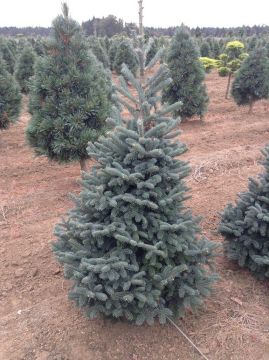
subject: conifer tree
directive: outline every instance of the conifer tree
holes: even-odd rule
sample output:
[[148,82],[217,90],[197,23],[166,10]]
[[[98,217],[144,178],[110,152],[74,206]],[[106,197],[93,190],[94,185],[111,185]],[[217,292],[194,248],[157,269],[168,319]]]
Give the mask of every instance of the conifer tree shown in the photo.
[[115,59],[117,51],[120,41],[118,37],[114,37],[111,41],[110,47],[109,48],[108,53],[110,64],[110,68],[111,70],[115,70],[114,67]]
[[[99,164],[92,168],[91,173],[83,173],[83,190],[75,201],[76,205],[65,221],[56,226],[55,233],[58,239],[54,244],[54,251],[58,260],[63,264],[66,278],[73,280],[73,286],[68,296],[84,309],[89,317],[94,317],[100,314],[121,319],[126,319],[140,325],[145,322],[152,324],[157,317],[162,324],[171,316],[183,316],[186,310],[201,304],[204,297],[210,294],[211,284],[217,278],[209,269],[212,264],[216,245],[199,235],[199,220],[192,215],[190,211],[185,209],[184,202],[188,197],[184,179],[189,173],[189,165],[178,157],[186,151],[186,145],[174,139],[179,135],[178,127],[179,119],[171,119],[168,115],[179,110],[180,102],[171,105],[159,106],[159,92],[171,82],[167,67],[163,63],[152,77],[141,83],[124,64],[120,84],[114,97],[130,114],[123,118],[119,109],[115,106],[112,118],[108,119],[109,124],[114,127],[109,137],[101,137],[95,144],[90,143],[88,149],[89,155]],[[128,89],[127,81],[133,86],[137,95],[133,95]]]
[[205,57],[210,58],[211,56],[211,50],[209,45],[208,42],[204,42],[201,44],[200,51],[201,57]]
[[203,66],[199,60],[199,54],[188,32],[182,27],[180,28],[172,40],[168,54],[167,61],[173,82],[163,91],[163,101],[171,104],[177,101],[182,101],[182,106],[176,111],[176,115],[180,115],[183,121],[184,120],[193,116],[194,115],[200,115],[201,121],[207,109],[208,99],[205,86],[203,83],[205,76],[205,72]]
[[245,47],[243,43],[239,41],[235,40],[236,41],[231,41],[226,44],[224,53],[219,55],[219,59],[218,63],[219,73],[220,76],[228,76],[227,88],[226,89],[225,98],[227,99],[229,98],[230,86],[232,77],[240,67],[242,63],[246,58],[248,54],[243,52]]
[[[13,58],[16,62],[17,48],[17,43],[15,39],[13,38],[7,38],[6,41],[6,43],[13,56]],[[15,65],[15,62],[14,63]]]
[[146,57],[146,64],[147,66],[154,57],[157,53],[159,48],[158,41],[155,37],[154,39],[153,37],[151,45]]
[[11,123],[16,122],[18,118],[20,110],[21,100],[21,96],[19,88],[14,78],[7,70],[6,64],[0,56],[0,130],[7,129]]
[[46,40],[41,38],[36,38],[34,42],[33,47],[34,50],[37,55],[38,56],[42,56],[46,54]]
[[33,50],[29,47],[25,47],[18,60],[15,73],[16,78],[21,88],[22,93],[28,94],[30,89],[30,78],[34,75],[35,55]]
[[219,229],[220,233],[225,237],[225,250],[228,257],[232,260],[237,262],[241,267],[245,267],[252,271],[257,276],[262,279],[269,278],[269,243],[268,239],[269,235],[269,144],[262,151],[264,158],[263,164],[265,169],[264,173],[260,175],[258,179],[249,178],[249,182],[248,191],[239,194],[239,198],[234,206],[232,204],[228,204],[223,213]]
[[114,68],[119,75],[121,73],[122,65],[125,63],[135,76],[138,69],[138,59],[133,47],[130,41],[126,39],[124,39],[119,43],[115,57],[114,66]]
[[242,64],[237,74],[233,83],[231,92],[234,99],[237,105],[249,105],[249,113],[252,113],[253,105],[257,100],[268,99],[269,95],[269,60],[267,56],[266,52],[264,48],[258,48],[253,51],[249,56]]
[[1,38],[0,39],[0,56],[2,57],[6,64],[6,69],[9,73],[13,74],[14,73],[15,63],[16,62],[15,57],[13,53],[9,47],[7,42],[5,39]]
[[257,35],[256,37],[255,35],[251,37],[248,40],[248,44],[247,44],[248,46],[247,47],[249,52],[251,52],[256,48],[258,41]]
[[110,67],[109,58],[106,52],[106,51],[101,44],[98,38],[94,37],[90,37],[89,40],[90,47],[92,51],[98,60],[102,63],[105,68],[109,68]]
[[48,54],[39,59],[36,66],[36,71],[30,98],[32,118],[27,129],[27,137],[30,145],[34,147],[37,155],[45,155],[50,159],[60,162],[80,161],[81,168],[85,169],[85,162],[88,157],[86,149],[88,141],[95,141],[105,130],[105,120],[109,114],[111,106],[111,79],[101,64],[92,53],[89,48],[86,40],[82,34],[79,24],[70,18],[66,4],[63,4],[63,15],[57,17],[53,23],[53,35],[48,45]]
[[220,55],[220,50],[221,52],[220,46],[218,40],[214,39],[213,41],[212,48],[212,55],[215,59],[216,58]]

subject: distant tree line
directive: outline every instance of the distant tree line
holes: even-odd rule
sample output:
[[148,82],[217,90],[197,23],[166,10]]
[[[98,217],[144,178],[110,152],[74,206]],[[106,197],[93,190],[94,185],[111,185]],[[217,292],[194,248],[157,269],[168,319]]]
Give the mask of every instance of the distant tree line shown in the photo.
[[[138,32],[138,28],[135,23],[127,23],[113,15],[109,15],[102,18],[93,18],[81,24],[84,31],[88,36],[92,35],[112,37],[118,34],[124,34],[128,36]],[[257,35],[257,36],[269,34],[269,26],[265,25],[256,25],[252,26],[246,26],[226,28],[210,27],[204,27],[188,28],[192,35],[198,37],[247,37]],[[22,28],[14,27],[0,27],[0,35],[9,36],[47,36],[51,33],[51,28],[41,27],[26,27]],[[173,36],[175,33],[178,27],[159,28],[151,27],[145,27],[145,33],[147,37],[157,36],[155,37],[164,36]]]
[[0,27],[0,35],[5,36],[49,36],[51,31],[51,28],[41,27],[26,27],[20,28],[12,26],[13,27]]
[[[199,37],[247,37],[257,35],[269,35],[269,26],[265,25],[259,26],[255,25],[253,26],[246,26],[226,28],[211,27],[207,27],[199,28],[201,27],[192,28],[186,27],[190,32],[192,36]],[[150,27],[146,27],[146,32],[148,36],[173,36],[175,33],[178,27],[158,28]]]

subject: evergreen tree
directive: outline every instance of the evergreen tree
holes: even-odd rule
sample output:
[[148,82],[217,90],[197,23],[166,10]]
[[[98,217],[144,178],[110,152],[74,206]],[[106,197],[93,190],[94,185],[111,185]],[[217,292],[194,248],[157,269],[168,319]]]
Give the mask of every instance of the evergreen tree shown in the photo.
[[108,53],[109,57],[110,64],[110,68],[111,70],[115,70],[114,67],[115,59],[117,51],[120,41],[118,37],[117,38],[113,38],[110,45]]
[[217,58],[220,54],[221,51],[220,46],[218,40],[214,39],[212,45],[212,54],[213,58]]
[[0,129],[7,129],[11,123],[16,122],[18,118],[20,110],[21,98],[19,87],[16,82],[12,75],[8,72],[6,64],[0,56]]
[[9,49],[13,55],[13,58],[16,59],[17,51],[17,44],[16,40],[12,38],[8,38],[7,40],[6,38],[6,43]]
[[15,63],[16,62],[15,57],[13,53],[9,47],[7,41],[6,41],[2,38],[0,38],[0,56],[2,57],[6,64],[6,69],[9,73],[13,74],[14,73]]
[[159,49],[158,40],[156,38],[152,38],[149,51],[148,52],[146,58],[146,64],[147,66],[154,57],[157,53]]
[[258,38],[256,36],[252,36],[249,41],[248,44],[247,48],[249,52],[252,52],[256,47],[258,42]]
[[[90,172],[83,175],[83,190],[75,201],[76,206],[69,214],[68,218],[56,227],[55,233],[58,239],[54,244],[54,251],[58,260],[64,265],[66,278],[74,280],[69,296],[81,307],[85,308],[88,316],[94,317],[100,314],[117,318],[124,318],[139,325],[145,322],[152,324],[157,317],[162,324],[170,316],[183,316],[186,309],[193,308],[200,304],[205,296],[209,295],[211,286],[216,277],[208,268],[212,265],[215,245],[203,237],[199,237],[199,221],[184,206],[184,201],[188,198],[186,186],[183,179],[189,174],[188,164],[177,157],[186,151],[186,145],[174,140],[179,134],[178,128],[179,120],[170,118],[169,114],[176,111],[180,106],[178,102],[168,106],[157,106],[160,99],[158,93],[171,81],[166,65],[161,65],[155,74],[142,85],[124,64],[116,100],[128,110],[130,115],[122,119],[121,111],[114,107],[114,113],[109,122],[114,128],[109,138],[101,137],[98,142],[89,144],[88,153],[98,164]],[[129,90],[125,78],[135,89],[137,95],[133,95]]]
[[202,120],[202,118],[207,109],[208,99],[205,86],[203,83],[205,76],[205,72],[203,66],[199,60],[199,54],[188,32],[182,27],[176,34],[172,40],[168,55],[167,61],[173,82],[163,91],[163,101],[171,104],[177,101],[182,101],[182,106],[176,111],[176,115],[180,115],[183,120],[198,114]]
[[269,278],[269,243],[268,239],[269,235],[269,144],[262,151],[265,158],[263,164],[265,169],[264,173],[260,175],[258,180],[250,178],[249,181],[248,191],[240,194],[235,206],[229,204],[223,212],[219,231],[225,238],[225,250],[228,257],[232,260],[238,262],[239,266],[247,268],[260,278]]
[[243,52],[245,47],[243,43],[239,41],[235,40],[236,41],[231,41],[226,44],[224,53],[219,55],[218,65],[219,73],[220,76],[228,76],[227,88],[226,89],[225,98],[228,99],[229,95],[231,81],[232,77],[240,67],[243,61],[245,60],[248,55],[248,54]]
[[100,134],[104,133],[106,119],[109,113],[111,105],[110,99],[111,95],[111,80],[101,64],[91,52],[78,24],[68,16],[67,5],[63,5],[64,15],[56,18],[53,23],[53,35],[48,46],[48,55],[39,59],[36,66],[36,71],[30,98],[32,118],[27,129],[27,137],[30,145],[34,147],[37,155],[46,155],[49,159],[61,162],[80,161],[81,169],[85,169],[85,161],[88,157],[86,149],[88,141],[95,141]]
[[220,40],[219,38],[219,45],[220,53],[222,53],[224,51],[225,47],[225,41],[222,37]]
[[204,42],[201,44],[200,51],[201,57],[205,57],[210,58],[211,56],[211,50],[209,45],[208,42]]
[[36,38],[34,42],[33,47],[34,50],[37,55],[38,56],[42,56],[46,54],[46,40],[41,38]]
[[33,50],[29,47],[26,47],[21,54],[18,60],[15,73],[16,78],[20,86],[23,93],[28,94],[30,89],[30,79],[34,74],[35,55]]
[[255,101],[263,99],[268,99],[269,95],[269,60],[266,53],[265,49],[260,48],[253,51],[249,56],[242,64],[236,75],[235,79],[233,83],[231,92],[234,99],[237,105],[249,105],[249,112],[252,112],[253,105]]
[[116,52],[114,64],[114,68],[119,75],[121,73],[121,69],[123,64],[126,64],[135,76],[138,69],[138,59],[133,47],[130,41],[126,39],[125,39],[120,42],[120,43],[117,48],[117,52]]
[[104,46],[103,44],[103,46],[106,51],[107,55],[108,53],[110,48],[111,42],[110,40],[106,35],[103,39]]
[[89,41],[90,47],[92,51],[98,60],[102,63],[105,68],[109,68],[110,67],[109,58],[106,52],[106,51],[101,44],[98,38],[94,37],[90,37]]

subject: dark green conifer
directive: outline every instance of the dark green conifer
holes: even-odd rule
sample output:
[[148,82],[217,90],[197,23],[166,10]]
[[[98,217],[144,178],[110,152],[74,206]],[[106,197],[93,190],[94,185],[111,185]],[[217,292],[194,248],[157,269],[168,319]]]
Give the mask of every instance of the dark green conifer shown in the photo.
[[200,51],[201,57],[206,57],[210,58],[211,56],[211,50],[209,45],[207,41],[206,43],[205,41],[201,44]]
[[95,141],[105,130],[105,120],[109,114],[111,106],[111,79],[101,64],[92,53],[81,31],[80,25],[69,17],[67,6],[63,5],[64,15],[56,18],[53,23],[53,35],[48,45],[48,55],[44,56],[38,60],[30,98],[32,118],[27,129],[27,137],[30,145],[34,147],[37,155],[45,155],[50,159],[60,162],[80,161],[81,169],[85,169],[85,160],[89,157],[86,150],[88,141]]
[[203,82],[205,77],[205,72],[202,64],[199,60],[199,54],[188,32],[182,27],[176,34],[172,40],[168,54],[167,61],[173,82],[163,91],[163,101],[171,104],[177,101],[182,101],[182,106],[176,111],[176,115],[180,115],[184,120],[193,116],[194,115],[199,115],[201,120],[207,109],[208,99],[205,86]]
[[236,75],[235,79],[232,85],[232,89],[231,93],[237,105],[249,105],[249,112],[251,113],[253,108],[253,104],[258,100],[264,99],[268,99],[269,95],[269,60],[267,56],[265,48],[257,48],[249,55],[242,64]]
[[98,60],[102,63],[105,68],[109,68],[110,67],[109,58],[106,51],[101,44],[100,40],[97,38],[93,36],[89,38],[89,41],[90,47],[92,51]]
[[19,116],[21,101],[21,96],[20,92],[19,87],[14,78],[7,70],[6,64],[0,56],[0,129],[7,129],[11,123],[17,122]]
[[258,41],[258,39],[256,35],[253,36],[248,39],[247,49],[250,53],[251,52],[256,48]]
[[147,54],[146,59],[146,64],[147,66],[154,57],[157,53],[159,49],[158,39],[156,38],[150,38],[152,39],[151,41],[150,48]]
[[35,39],[35,40],[33,44],[33,48],[35,52],[37,55],[38,56],[42,56],[46,54],[46,39],[42,38],[39,38]]
[[216,59],[220,54],[221,53],[221,49],[219,43],[220,42],[216,39],[214,39],[212,44],[212,48],[211,53],[212,53],[212,57]]
[[115,71],[119,74],[121,73],[121,69],[123,64],[126,64],[135,76],[136,75],[138,68],[138,63],[139,63],[137,55],[129,39],[124,39],[119,43],[115,57],[114,66]]
[[230,203],[223,212],[219,230],[221,234],[225,237],[225,250],[228,258],[238,263],[241,267],[245,267],[252,271],[257,276],[262,279],[269,279],[269,144],[262,151],[265,159],[263,163],[265,170],[263,174],[261,174],[257,180],[252,178],[249,179],[248,191],[239,194],[239,198],[234,206]]
[[17,66],[16,67],[15,76],[21,88],[22,93],[28,94],[30,89],[30,78],[34,75],[35,55],[34,51],[29,47],[25,47],[18,60]]
[[118,47],[120,43],[120,39],[117,37],[113,37],[115,38],[112,38],[108,52],[110,64],[110,68],[111,70],[115,70],[114,68],[114,64],[117,51]]
[[15,64],[16,60],[14,54],[10,48],[7,41],[5,39],[1,38],[0,39],[0,56],[2,57],[6,64],[6,69],[9,73],[13,74],[14,72]]
[[[133,321],[140,325],[146,322],[151,325],[157,317],[161,323],[166,323],[167,317],[183,316],[186,310],[200,305],[204,297],[209,295],[212,283],[216,278],[209,269],[212,264],[215,244],[200,236],[199,221],[190,211],[185,209],[184,203],[188,196],[184,179],[189,173],[189,165],[178,157],[186,151],[186,146],[177,140],[179,120],[170,118],[169,114],[177,111],[181,103],[164,106],[159,105],[159,92],[171,82],[167,67],[162,64],[151,79],[143,79],[143,86],[124,64],[118,94],[114,98],[129,111],[130,116],[122,117],[120,109],[114,108],[114,113],[109,122],[114,128],[108,137],[102,137],[95,144],[90,143],[88,149],[89,155],[96,160],[97,164],[91,172],[83,175],[83,189],[76,201],[76,206],[69,214],[67,219],[56,227],[57,242],[54,243],[54,251],[59,261],[63,264],[66,278],[73,280],[73,286],[69,294],[70,298],[76,301],[77,305],[85,309],[88,316],[94,317],[100,314],[111,317]],[[135,96],[131,93],[127,85],[127,80],[135,89]]]

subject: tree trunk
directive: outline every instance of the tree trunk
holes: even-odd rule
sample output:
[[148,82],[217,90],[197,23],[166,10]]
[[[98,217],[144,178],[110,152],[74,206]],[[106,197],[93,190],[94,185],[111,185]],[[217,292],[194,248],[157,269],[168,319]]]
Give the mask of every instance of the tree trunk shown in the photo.
[[144,78],[144,61],[145,63],[143,47],[144,45],[144,37],[143,18],[143,0],[138,0],[139,8],[139,27],[140,43],[142,60],[140,63],[140,76],[142,81]]
[[81,171],[87,171],[87,164],[86,159],[80,159],[79,163],[80,162]]
[[253,113],[253,108],[254,102],[252,99],[249,104],[249,109],[248,113],[251,114]]
[[93,25],[94,31],[94,37],[97,37],[97,19],[94,19]]
[[229,74],[228,79],[227,87],[226,90],[225,99],[228,99],[229,97],[230,84],[231,80],[232,74]]

